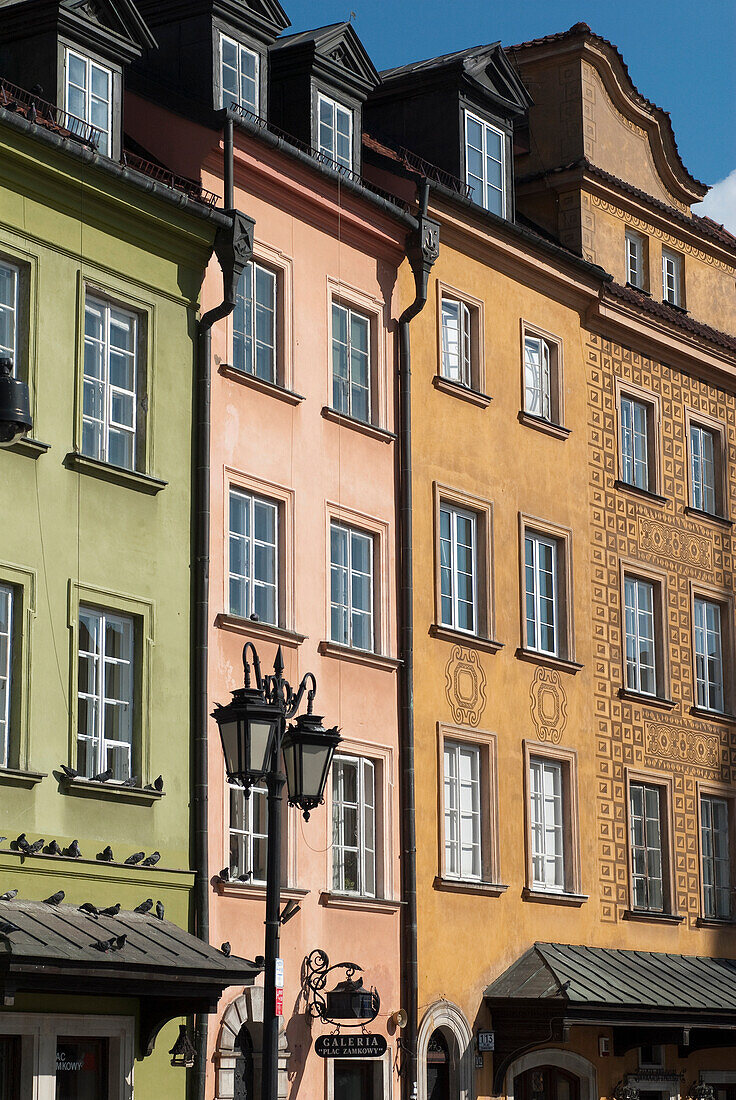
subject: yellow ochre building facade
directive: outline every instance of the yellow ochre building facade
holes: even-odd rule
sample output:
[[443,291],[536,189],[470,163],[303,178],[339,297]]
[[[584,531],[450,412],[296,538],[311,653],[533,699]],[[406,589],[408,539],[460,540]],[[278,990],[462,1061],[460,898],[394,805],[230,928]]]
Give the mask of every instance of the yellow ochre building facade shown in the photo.
[[[567,32],[511,48],[483,47],[382,74],[381,103],[366,118],[381,169],[430,174],[429,215],[439,223],[440,246],[423,309],[412,322],[413,659],[418,984],[416,1097],[421,1100],[515,1097],[519,1100],[733,1099],[736,1094],[736,720],[733,519],[736,514],[736,238],[690,209],[706,192],[680,160],[668,115],[638,93],[616,48],[580,23]],[[412,302],[415,284],[405,265],[402,297]]]

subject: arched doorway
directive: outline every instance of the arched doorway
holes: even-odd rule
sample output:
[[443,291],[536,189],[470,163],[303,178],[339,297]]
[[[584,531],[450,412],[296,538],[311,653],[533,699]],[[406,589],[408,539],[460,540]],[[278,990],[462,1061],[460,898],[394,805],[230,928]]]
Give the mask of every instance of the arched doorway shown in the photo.
[[234,1100],[255,1100],[256,1094],[256,1085],[254,1069],[253,1042],[248,1027],[244,1025],[238,1034],[235,1045],[236,1055],[234,1073],[234,1089],[233,1096]]
[[426,1058],[427,1066],[427,1100],[450,1100],[450,1075],[451,1071],[450,1054],[448,1043],[441,1029],[437,1029],[431,1035],[428,1041]]
[[580,1084],[577,1076],[555,1065],[542,1065],[528,1069],[514,1078],[514,1100],[580,1100]]

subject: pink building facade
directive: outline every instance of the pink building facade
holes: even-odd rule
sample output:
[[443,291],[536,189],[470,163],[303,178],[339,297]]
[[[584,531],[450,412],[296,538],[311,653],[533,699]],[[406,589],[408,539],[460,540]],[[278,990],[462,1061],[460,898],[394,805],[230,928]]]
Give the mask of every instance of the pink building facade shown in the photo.
[[[305,821],[295,808],[283,808],[282,901],[298,902],[301,910],[281,928],[284,981],[279,1094],[284,1097],[386,1100],[399,1094],[395,1068],[400,1033],[390,1018],[400,1007],[400,909],[397,660],[395,384],[398,267],[402,263],[409,220],[400,207],[362,186],[360,172],[360,107],[375,72],[349,24],[312,36],[305,61],[301,39],[270,52],[263,27],[244,5],[241,26],[213,24],[214,112],[226,95],[230,41],[255,55],[256,110],[234,126],[234,206],[255,220],[254,252],[241,281],[235,310],[212,329],[211,543],[209,598],[209,710],[242,683],[242,648],[250,640],[268,672],[281,645],[287,678],[294,686],[310,670],[319,684],[314,709],[342,734],[323,804]],[[265,793],[256,788],[248,801],[228,785],[215,721],[209,729],[209,805],[210,943],[230,942],[233,952],[252,958],[263,952],[267,822]],[[380,997],[380,1013],[368,1029],[387,1038],[387,1051],[381,1058],[344,1060],[316,1056],[315,1039],[336,1029],[311,1015],[303,978],[306,957],[319,948],[335,963],[353,962]],[[135,141],[173,168],[224,198],[222,131],[193,120],[185,98],[163,103],[158,76],[126,101],[126,128]],[[210,1025],[206,1100],[260,1096],[259,1071],[263,1006],[262,987],[227,990]],[[283,95],[263,73],[268,65],[279,66],[287,84],[305,69],[303,93],[316,112],[314,132],[298,134],[303,144],[320,147],[350,169],[342,177],[254,122]],[[222,301],[222,276],[213,258],[202,290],[202,312]],[[173,17],[154,27],[164,61],[169,37],[180,44],[186,34]],[[236,56],[241,90],[251,61]],[[346,978],[345,971],[334,971],[326,988]],[[289,115],[282,106],[279,121],[285,130]],[[280,29],[275,5],[271,31]]]

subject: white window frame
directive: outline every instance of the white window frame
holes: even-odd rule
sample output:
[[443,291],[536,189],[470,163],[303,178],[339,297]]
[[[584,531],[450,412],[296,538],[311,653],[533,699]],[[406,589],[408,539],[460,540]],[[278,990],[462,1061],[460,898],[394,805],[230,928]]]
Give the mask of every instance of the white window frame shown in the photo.
[[[440,501],[439,532],[440,562],[440,625],[472,635],[478,634],[478,517],[477,513],[446,501]],[[472,587],[472,628],[460,626],[457,558],[458,538],[457,531],[459,518],[470,522],[471,530],[472,571],[471,575]],[[442,535],[442,513],[447,513],[450,518],[449,563],[446,567],[442,563],[442,547],[449,542]],[[442,592],[442,579],[443,573],[450,578],[451,618],[448,622],[443,613],[443,599],[448,596]]]
[[[645,695],[657,696],[659,674],[657,652],[657,585],[651,580],[624,573],[624,660],[626,689]],[[642,641],[651,641],[653,691],[642,687],[642,672],[641,645]],[[651,638],[647,638],[641,631],[641,616],[650,617],[652,626]],[[651,591],[651,611],[647,609],[641,602],[642,586]],[[633,617],[634,630],[630,633],[628,627],[628,614],[630,610]],[[630,638],[634,647],[634,659],[629,661],[629,642]],[[635,597],[633,604],[629,604],[628,595],[631,590],[628,586],[632,586]],[[634,683],[629,683],[629,673],[632,669]]]
[[[253,784],[247,797],[243,787],[228,782],[228,812],[229,816],[228,837],[228,863],[232,880],[251,872],[247,880],[248,884],[266,885],[265,866],[263,879],[254,874],[254,847],[256,840],[267,842],[268,834],[254,831],[254,799],[263,800],[266,825],[268,820],[267,789],[263,784]],[[233,797],[242,799],[243,803],[242,809],[244,826],[241,830],[233,825],[232,804]],[[231,848],[235,837],[238,851],[237,862],[233,861]]]
[[[280,597],[280,554],[279,505],[277,501],[261,496],[237,485],[230,485],[228,495],[228,611],[231,615],[248,619],[256,612],[255,596],[257,587],[273,589],[274,622],[265,619],[258,620],[277,627],[280,619],[279,603]],[[257,504],[273,511],[274,527],[274,543],[269,543],[255,538],[255,510]],[[274,564],[274,584],[256,577],[256,548],[272,548]],[[233,497],[238,497],[247,502],[249,530],[248,535],[233,531],[231,516]],[[232,560],[232,546],[234,539],[245,544],[249,572],[241,574],[233,571]],[[243,583],[247,595],[243,614],[234,608],[231,592],[233,582]]]
[[[137,470],[140,444],[138,426],[138,407],[140,380],[140,316],[133,311],[96,295],[88,290],[85,294],[84,309],[84,328],[82,438],[84,442],[84,424],[93,426],[98,433],[99,445],[96,453],[90,453],[82,447],[82,454],[103,462],[110,462],[110,431],[115,430],[130,439],[131,464],[124,469]],[[120,314],[131,322],[132,352],[126,352],[132,359],[133,390],[113,385],[110,380],[111,339],[110,339],[112,313]],[[84,412],[84,388],[88,383],[92,386],[99,384],[102,389],[102,419]],[[113,416],[113,404],[116,397],[129,399],[132,404],[132,426],[116,421]],[[88,345],[97,345],[101,346],[100,362],[101,366],[101,378],[86,374],[86,352]],[[102,337],[100,341],[86,334],[86,320],[88,310],[98,312],[102,318]]]
[[[703,916],[707,919],[731,920],[734,912],[733,893],[733,873],[731,861],[731,815],[733,811],[733,800],[708,792],[703,792],[700,796],[701,860],[701,869],[703,901]],[[715,855],[715,837],[716,829],[713,818],[713,803],[724,808],[725,855]],[[716,884],[718,864],[725,865],[725,883]],[[726,902],[725,907],[719,904],[719,896],[725,894]],[[709,865],[711,882],[706,881],[706,865]],[[709,902],[708,890],[713,894]],[[708,813],[704,812],[707,803]]]
[[678,306],[682,306],[682,277],[683,263],[682,256],[663,247],[662,252],[662,301]]
[[[227,42],[235,48],[237,56],[237,85],[238,91],[236,102],[255,115],[259,115],[260,103],[260,57],[258,53],[227,35],[220,33],[220,107],[225,108],[224,68],[223,43]],[[255,60],[254,90],[255,94],[253,103],[246,103],[240,98],[243,81],[243,68],[242,63],[243,55],[247,55]]]
[[20,269],[15,265],[0,257],[0,267],[11,274],[12,282],[12,302],[0,302],[0,313],[10,315],[10,323],[12,327],[12,346],[5,346],[0,344],[0,357],[10,357],[13,362],[13,376],[18,377],[18,327],[19,305]]
[[[481,880],[483,876],[482,823],[482,747],[477,744],[446,739],[443,743],[444,821],[444,843],[445,847],[444,876],[464,881]],[[462,760],[470,761],[470,776],[464,779],[462,775]],[[464,853],[469,853],[471,870],[464,869]],[[464,805],[463,793],[469,796],[469,807]]]
[[[445,295],[441,296],[441,377],[464,386],[472,389],[472,321],[470,308],[462,300]],[[454,319],[449,316],[452,310],[456,311]],[[452,341],[454,336],[454,348]]]
[[[529,761],[529,774],[531,869],[532,884],[534,889],[559,893],[566,891],[567,862],[565,816],[565,764],[559,760],[531,755]],[[546,780],[552,776],[552,783],[558,787],[549,798],[546,789]]]
[[[375,652],[376,636],[375,611],[376,606],[375,589],[376,535],[331,519],[329,527],[330,553],[330,638],[332,642],[367,652]],[[358,609],[360,615],[369,615],[370,627],[370,646],[365,649],[356,645],[353,638],[353,603],[352,592],[353,564],[352,541],[353,537],[364,539],[369,545],[369,558],[371,571],[369,575],[370,585],[369,607],[367,611],[362,608]],[[332,572],[337,569],[343,570],[343,566],[333,560],[332,553],[332,535],[333,529],[345,534],[347,543],[347,561],[344,568],[347,574],[347,603],[336,603],[332,598]],[[341,608],[347,616],[347,637],[334,638],[332,628],[332,608]]]
[[[82,123],[102,132],[103,138],[98,147],[99,152],[107,156],[111,156],[113,97],[113,71],[78,51],[66,47],[65,52],[65,110],[73,119],[77,119]],[[106,75],[108,92],[107,109],[107,127],[98,127],[92,121],[91,103],[92,93],[92,69],[98,70]],[[70,110],[70,61],[72,57],[85,64],[85,115],[81,118]]]
[[[276,272],[254,260],[247,263],[239,282],[236,293],[236,306],[233,316],[233,366],[238,370],[269,382],[276,383],[278,367],[277,354],[278,350],[277,342],[278,280]],[[258,338],[257,320],[262,311],[271,313],[270,338],[268,342]],[[271,368],[267,376],[258,372],[258,348],[265,348],[269,351]],[[264,276],[270,281],[271,293],[269,304],[258,299],[259,275]],[[251,294],[249,300],[245,294],[246,273],[250,273],[251,285]],[[242,341],[242,358],[236,351],[236,340]],[[239,315],[242,308],[242,329],[239,325]],[[248,354],[246,343],[250,339],[250,353]],[[250,322],[250,337],[246,331]]]
[[[375,761],[366,757],[338,754],[334,757],[332,769],[332,822],[333,834],[332,857],[332,888],[334,892],[376,898],[378,877],[377,857],[380,850],[377,841],[377,780],[379,772]],[[345,855],[348,851],[356,853],[357,889],[351,890],[345,886]],[[344,796],[343,766],[355,768],[357,801],[347,801]],[[357,845],[350,845],[345,843],[345,810],[355,810],[357,830]],[[372,848],[369,835],[372,830]]]
[[[372,423],[373,409],[372,391],[373,383],[372,356],[372,332],[371,317],[365,313],[333,299],[330,312],[331,328],[331,384],[330,400],[332,409],[341,415],[347,415],[363,423]],[[365,355],[367,404],[366,417],[359,416],[354,409],[353,400],[353,360],[352,327],[354,319],[365,325],[366,334],[366,353],[356,349],[356,354]],[[345,347],[348,373],[346,379],[339,379],[336,373],[336,343]],[[344,313],[346,322],[347,344],[343,345],[336,337],[335,311]],[[347,386],[347,409],[340,408],[335,399],[335,387],[336,379],[345,382]]]
[[[691,497],[692,507],[712,515],[718,515],[718,448],[720,443],[719,434],[709,428],[692,421],[689,426],[690,474]],[[704,441],[710,438],[711,455],[709,459],[705,457]],[[708,482],[705,474],[710,466],[712,482]],[[693,436],[697,437],[697,454],[693,442]],[[708,505],[712,496],[712,508]]]
[[[621,479],[624,483],[650,492],[649,447],[650,417],[651,407],[644,402],[626,393],[621,393],[619,409],[620,423]],[[636,425],[636,410],[642,410],[644,418],[644,432],[638,431]],[[638,473],[643,470],[643,484],[640,484],[641,478]],[[628,425],[624,414],[625,408],[628,413]]]
[[[317,145],[318,151],[331,159],[334,163],[352,171],[353,167],[354,122],[352,109],[320,92],[318,96],[317,107]],[[337,123],[338,113],[348,117],[349,123],[349,157],[347,161],[339,158],[337,147]],[[331,122],[330,131],[332,135],[332,148],[323,145],[321,137],[321,110],[323,103],[329,106],[331,114]]]
[[[724,656],[722,612],[722,605],[718,602],[696,594],[693,603],[693,620],[695,671],[696,705],[701,708],[721,713],[725,712]],[[715,611],[716,629],[710,629],[707,620],[709,607]],[[710,655],[708,641],[712,636],[716,641],[716,653]],[[714,705],[710,703],[711,692],[714,692]]]
[[[90,743],[95,760],[86,779],[107,769],[107,748],[128,748],[128,766],[126,775],[112,779],[111,783],[119,783],[131,777],[133,772],[135,745],[135,690],[137,650],[135,620],[132,616],[119,613],[108,609],[81,603],[79,609],[79,633],[78,660],[82,655],[93,660],[95,673],[96,691],[84,693],[78,683],[77,696],[77,763],[80,763],[80,742]],[[129,670],[130,697],[126,700],[109,699],[106,694],[106,666],[111,663],[127,665]],[[108,657],[106,653],[106,627],[108,620],[126,625],[130,631],[130,652],[127,658]],[[129,741],[107,739],[105,731],[107,705],[115,705],[127,710],[127,723],[130,733]],[[81,650],[81,619],[84,614],[97,619],[99,646],[97,652]],[[95,707],[94,732],[91,736],[81,733],[79,723],[79,708],[83,698]]]
[[[553,419],[553,375],[553,349],[551,344],[541,336],[530,333],[524,333],[524,404],[525,412],[551,423]],[[529,384],[531,371],[536,371],[537,379],[532,378],[532,385]],[[532,408],[536,403],[537,409]],[[536,361],[532,357],[536,354]]]
[[494,191],[500,191],[494,184],[490,184],[487,175],[486,167],[487,153],[487,142],[488,130],[500,136],[501,154],[501,210],[499,216],[506,218],[508,203],[507,191],[506,150],[506,136],[503,131],[472,112],[466,110],[464,114],[465,162],[465,183],[477,191],[475,184],[471,183],[468,153],[469,144],[468,131],[468,124],[471,120],[480,125],[482,133],[482,150],[483,174],[482,179],[473,175],[473,179],[481,179],[483,191],[482,196],[482,201],[477,204],[489,211],[487,191],[490,186]]
[[[554,656],[560,655],[560,618],[559,595],[559,549],[557,540],[527,528],[524,532],[524,561],[525,595],[524,605],[525,623],[525,647],[530,650]],[[544,649],[540,643],[542,623],[541,616],[540,591],[539,548],[542,545],[552,549],[552,569],[553,583],[552,590],[554,645],[552,649]],[[526,556],[526,542],[531,542],[533,548],[532,557],[533,589],[534,617],[533,622],[535,638],[534,645],[529,641],[529,623],[527,598],[530,593],[528,583]]]
[[[630,859],[632,890],[632,908],[644,912],[666,912],[668,901],[668,854],[665,848],[666,839],[665,806],[663,801],[667,796],[663,787],[636,778],[629,783]],[[647,791],[656,791],[658,812],[657,821],[658,835],[656,841],[649,834],[648,822],[654,819],[647,815]],[[636,905],[636,883],[639,879],[644,882],[648,905]],[[646,874],[640,874],[635,871],[635,852],[639,849],[643,850],[647,869]],[[651,883],[660,881],[661,905],[657,906],[650,903]],[[642,788],[642,814],[635,814],[632,795],[634,788]],[[649,853],[659,853],[659,878],[655,875],[650,874]],[[635,845],[635,820],[641,820],[643,844]]]
[[0,767],[8,767],[10,756],[11,718],[13,647],[14,613],[14,602],[15,594],[12,586],[0,582],[0,598],[5,608],[3,617],[6,624],[6,631],[0,630],[0,641],[4,643],[5,653],[5,660],[0,662],[0,710]]
[[56,1054],[58,1037],[109,1038],[108,1100],[132,1100],[134,1087],[135,1033],[135,1018],[131,1016],[56,1015],[52,1014],[6,1012],[0,1014],[0,1036],[21,1036],[23,1043],[21,1079],[24,1094],[33,1100],[56,1100]]
[[632,286],[638,289],[644,289],[644,242],[641,235],[627,229],[625,235],[626,267],[626,281]]

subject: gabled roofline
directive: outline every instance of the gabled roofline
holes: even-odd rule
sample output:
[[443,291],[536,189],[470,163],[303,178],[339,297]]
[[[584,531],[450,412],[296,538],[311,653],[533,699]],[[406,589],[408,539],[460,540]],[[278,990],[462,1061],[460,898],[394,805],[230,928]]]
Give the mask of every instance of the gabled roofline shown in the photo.
[[657,167],[666,186],[677,199],[689,205],[703,198],[709,187],[691,174],[684,164],[679,152],[670,115],[642,94],[635,85],[621,53],[613,43],[592,31],[587,23],[580,22],[572,26],[569,30],[528,41],[506,48],[520,60],[577,52],[596,68],[612,101],[623,114],[646,131]]
[[56,29],[77,35],[88,40],[104,54],[116,54],[124,63],[138,59],[144,49],[155,49],[158,44],[132,0],[98,0],[125,30],[125,35],[85,17],[63,0],[19,0],[2,8],[4,37],[6,41],[34,36],[46,30]]
[[[333,24],[307,31],[298,32],[278,38],[269,49],[269,56],[283,65],[291,52],[292,57],[311,60],[315,71],[353,87],[366,95],[380,83],[380,76],[352,24],[347,22]],[[330,52],[341,45],[353,54],[358,65],[358,73],[344,66],[330,56]]]
[[285,29],[291,26],[290,20],[278,0],[260,0],[266,12],[262,13],[253,8],[247,0],[138,0],[151,25],[167,24],[204,14],[219,17],[239,30],[251,33],[266,45],[270,45]]

